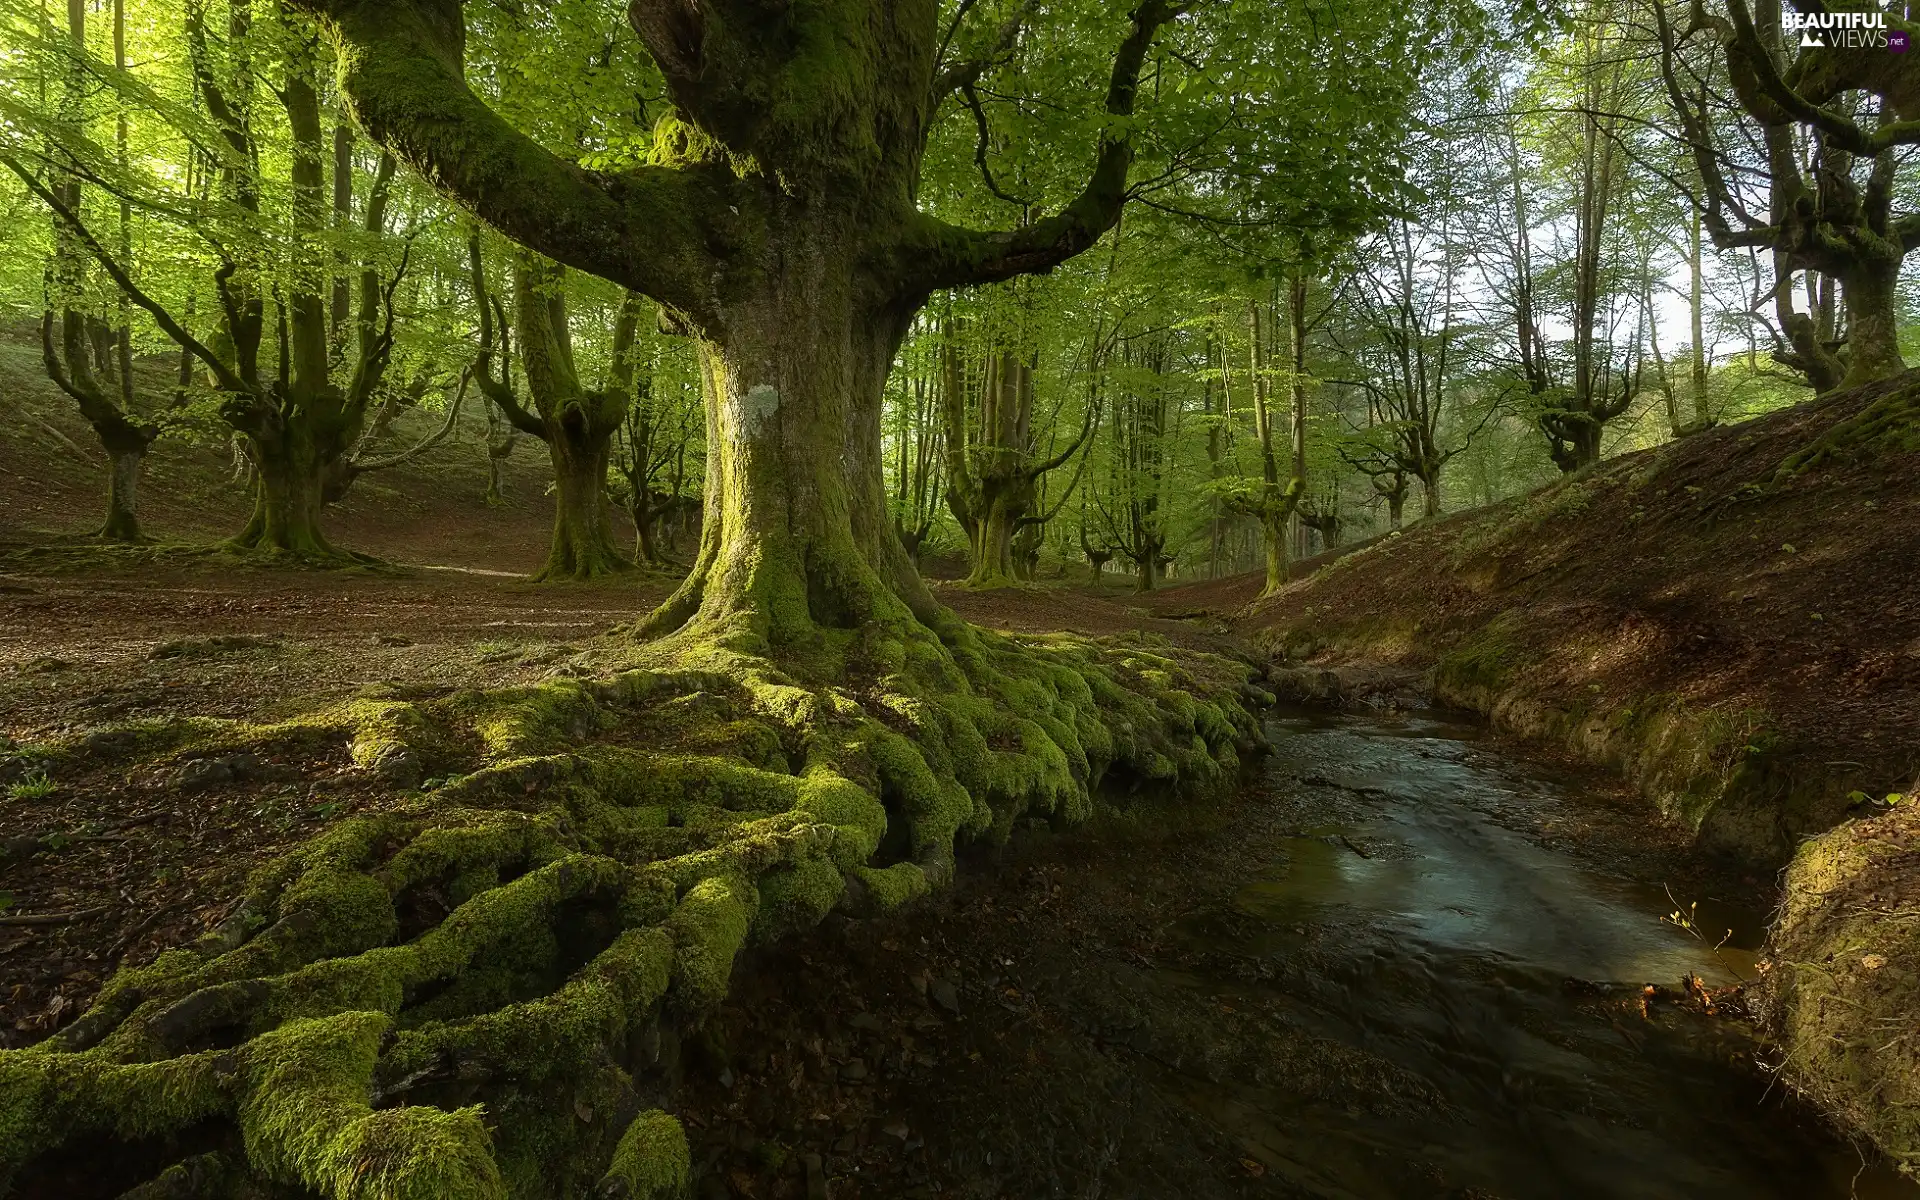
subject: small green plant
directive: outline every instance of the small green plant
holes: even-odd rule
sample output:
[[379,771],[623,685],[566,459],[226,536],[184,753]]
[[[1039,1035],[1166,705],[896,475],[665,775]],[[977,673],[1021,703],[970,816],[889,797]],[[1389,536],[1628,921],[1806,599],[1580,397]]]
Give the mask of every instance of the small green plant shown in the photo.
[[18,800],[43,799],[52,795],[57,791],[57,785],[49,777],[45,770],[38,770],[7,786],[9,799]]
[[[1670,924],[1690,934],[1704,945],[1708,945],[1703,931],[1697,922],[1698,901],[1690,902],[1683,910],[1678,900],[1673,897],[1670,887],[1662,887],[1675,909],[1662,919],[1662,923]],[[1719,940],[1709,945],[1709,949],[1721,963],[1737,979],[1745,979],[1744,973],[1722,953],[1723,948],[1733,935],[1732,928],[1727,928]]]

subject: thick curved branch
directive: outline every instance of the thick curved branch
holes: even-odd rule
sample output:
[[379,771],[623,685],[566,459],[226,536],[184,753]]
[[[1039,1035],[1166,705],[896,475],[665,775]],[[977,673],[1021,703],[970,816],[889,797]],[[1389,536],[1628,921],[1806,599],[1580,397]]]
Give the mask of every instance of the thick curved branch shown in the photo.
[[[1778,106],[1786,116],[1823,131],[1832,144],[1856,154],[1871,157],[1893,146],[1920,143],[1920,121],[1892,121],[1869,133],[1844,114],[1808,100],[1782,78],[1760,38],[1744,0],[1727,0],[1727,8],[1732,19],[1733,37],[1728,47],[1729,54],[1737,53],[1766,100]],[[1757,119],[1765,119],[1753,97],[1743,96],[1743,103]]]
[[1165,0],[1145,0],[1131,15],[1131,28],[1114,57],[1105,109],[1112,121],[1100,140],[1092,174],[1078,197],[1060,211],[1019,230],[989,232],[966,229],[920,214],[902,243],[910,288],[915,291],[1003,281],[1023,274],[1043,272],[1087,249],[1118,222],[1127,197],[1127,178],[1134,156],[1130,128],[1142,65],[1158,30],[1189,10],[1189,5]]
[[355,474],[388,469],[413,461],[444,440],[454,431],[472,374],[471,370],[462,373],[456,394],[440,427],[408,449],[387,457],[363,461],[356,458],[349,464]]
[[613,174],[591,172],[560,158],[508,123],[466,85],[463,74],[464,24],[459,0],[291,0],[293,6],[317,18],[338,43],[342,89],[363,129],[451,198],[505,235],[555,260],[604,277],[697,316],[710,316],[713,259],[704,220],[716,210],[725,211],[726,172],[698,164],[682,168],[651,166]]

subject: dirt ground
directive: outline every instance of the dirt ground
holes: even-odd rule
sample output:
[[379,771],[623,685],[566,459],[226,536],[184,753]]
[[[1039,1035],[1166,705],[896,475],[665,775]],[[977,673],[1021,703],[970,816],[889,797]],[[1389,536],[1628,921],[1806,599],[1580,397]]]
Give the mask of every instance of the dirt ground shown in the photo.
[[[220,556],[180,549],[106,552],[43,536],[0,546],[0,739],[25,745],[82,736],[107,725],[185,717],[271,722],[364,694],[423,696],[535,681],[560,668],[611,629],[644,613],[672,590],[672,575],[640,572],[604,583],[541,587],[505,568],[526,558],[510,548],[494,566],[311,571],[246,566]],[[201,933],[239,889],[251,869],[342,816],[391,801],[391,790],[353,770],[342,746],[324,746],[248,764],[228,776],[184,780],[174,773],[131,773],[109,755],[41,782],[31,766],[14,765],[0,841],[0,980],[0,1046],[30,1043],[80,1013],[115,966],[140,963]],[[977,623],[1017,633],[1066,629],[1096,636],[1147,630],[1190,645],[1212,644],[1207,627],[1149,617],[1125,600],[1063,590],[978,592],[936,583],[940,598]],[[446,553],[468,539],[449,539],[388,543],[414,553]]]

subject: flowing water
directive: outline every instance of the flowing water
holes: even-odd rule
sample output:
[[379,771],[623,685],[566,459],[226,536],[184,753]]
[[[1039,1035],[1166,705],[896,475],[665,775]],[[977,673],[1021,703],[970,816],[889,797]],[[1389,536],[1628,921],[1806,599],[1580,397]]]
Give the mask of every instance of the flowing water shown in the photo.
[[[1275,720],[1266,783],[1300,819],[1278,862],[1239,892],[1234,912],[1189,921],[1179,934],[1194,950],[1257,965],[1235,984],[1248,1003],[1276,1007],[1301,1034],[1383,1064],[1371,1102],[1341,1101],[1260,1072],[1181,1073],[1166,1085],[1246,1150],[1248,1168],[1289,1189],[1326,1197],[1437,1195],[1520,1197],[1920,1197],[1918,1188],[1826,1136],[1752,1065],[1758,1051],[1743,1026],[1659,1001],[1643,1016],[1640,990],[1648,982],[1678,989],[1689,972],[1716,986],[1751,976],[1765,914],[1700,902],[1691,932],[1663,918],[1695,900],[1657,884],[1629,883],[1569,852],[1585,816],[1573,782],[1530,771],[1474,746],[1475,728],[1428,715],[1372,719],[1300,715]],[[1221,980],[1162,973],[1153,985],[1217,993]]]

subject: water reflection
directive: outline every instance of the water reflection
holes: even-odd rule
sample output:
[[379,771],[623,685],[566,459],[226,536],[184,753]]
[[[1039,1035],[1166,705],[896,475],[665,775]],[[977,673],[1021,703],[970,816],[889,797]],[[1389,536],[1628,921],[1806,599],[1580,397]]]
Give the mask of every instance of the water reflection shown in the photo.
[[1273,791],[1298,807],[1302,824],[1269,877],[1247,885],[1238,898],[1244,920],[1199,920],[1184,935],[1198,946],[1262,961],[1258,1000],[1279,1006],[1298,1027],[1404,1069],[1410,1103],[1366,1113],[1314,1104],[1295,1089],[1184,1080],[1187,1101],[1235,1136],[1270,1175],[1319,1196],[1492,1195],[1503,1197],[1920,1197],[1920,1188],[1836,1145],[1767,1089],[1751,1062],[1757,1050],[1742,1026],[1667,1009],[1644,1018],[1636,1005],[1641,984],[1676,985],[1690,972],[1718,985],[1751,975],[1764,915],[1706,900],[1695,914],[1701,937],[1661,920],[1676,907],[1661,885],[1617,880],[1541,843],[1536,831],[1579,824],[1565,785],[1471,748],[1472,730],[1434,718],[1362,721],[1301,716],[1274,723],[1277,752],[1265,768]]

